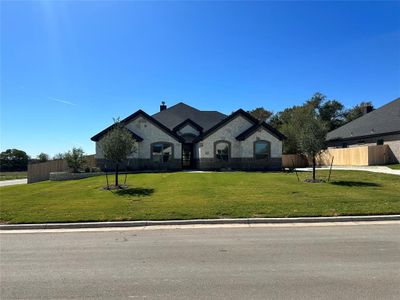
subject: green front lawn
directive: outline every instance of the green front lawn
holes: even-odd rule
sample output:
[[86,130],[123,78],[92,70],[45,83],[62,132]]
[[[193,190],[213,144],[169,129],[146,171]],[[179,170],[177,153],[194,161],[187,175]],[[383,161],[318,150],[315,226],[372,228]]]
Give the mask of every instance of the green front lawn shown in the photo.
[[0,172],[0,181],[6,180],[21,179],[27,178],[27,173],[26,171],[23,171],[19,172]]
[[400,170],[400,164],[393,164],[392,165],[388,165],[386,166],[392,169],[399,170]]
[[[183,173],[134,174],[128,175],[128,183],[132,188],[122,192],[100,190],[105,184],[104,176],[88,178],[83,180],[56,182],[45,182],[0,188],[0,222],[19,223],[89,221],[151,220],[211,218],[325,216],[347,215],[390,214],[400,213],[400,177],[392,175],[352,171],[333,171],[331,183],[311,183],[297,182],[295,173],[247,173],[243,172],[221,173]],[[318,171],[319,177],[326,177],[327,171]],[[311,173],[299,173],[302,179],[309,177]]]

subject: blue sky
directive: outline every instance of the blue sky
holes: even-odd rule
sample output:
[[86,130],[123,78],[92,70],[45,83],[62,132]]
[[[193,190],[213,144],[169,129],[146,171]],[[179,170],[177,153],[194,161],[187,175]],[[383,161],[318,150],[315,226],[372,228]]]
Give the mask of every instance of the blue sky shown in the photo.
[[52,155],[78,145],[88,153],[94,153],[94,143],[90,141],[90,137],[111,124],[114,116],[126,117],[140,108],[151,114],[157,112],[162,99],[170,106],[181,101],[201,109],[230,113],[238,108],[249,109],[262,106],[275,112],[303,102],[317,90],[350,106],[368,100],[379,106],[400,96],[400,2],[143,2],[121,1],[54,2],[48,1],[22,2],[1,1],[1,150],[18,147],[34,157],[42,151]]

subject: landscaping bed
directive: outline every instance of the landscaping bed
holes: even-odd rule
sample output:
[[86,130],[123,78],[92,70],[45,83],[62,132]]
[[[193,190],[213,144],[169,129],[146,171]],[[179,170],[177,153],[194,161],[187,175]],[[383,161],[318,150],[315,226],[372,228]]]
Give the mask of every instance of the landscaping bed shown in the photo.
[[[129,189],[117,191],[104,190],[105,175],[78,180],[52,182],[48,181],[21,186],[0,187],[0,222],[5,223],[29,223],[52,222],[143,220],[156,220],[212,218],[279,217],[357,215],[380,214],[400,214],[400,190],[399,177],[392,175],[353,171],[333,171],[330,183],[305,183],[304,180],[311,175],[307,173],[299,173],[300,183],[294,173],[277,172],[259,173],[236,172],[192,173],[183,172],[166,173],[129,174],[127,178]],[[326,179],[328,171],[318,171],[318,178]]]

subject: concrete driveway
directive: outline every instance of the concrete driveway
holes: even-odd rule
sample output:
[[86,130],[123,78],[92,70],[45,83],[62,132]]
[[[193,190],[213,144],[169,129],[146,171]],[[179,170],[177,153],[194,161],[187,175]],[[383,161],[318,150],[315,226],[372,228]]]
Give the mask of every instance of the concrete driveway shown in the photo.
[[[361,171],[365,171],[379,173],[389,174],[394,175],[399,175],[400,177],[400,170],[395,170],[385,166],[334,166],[333,165],[332,170],[342,170]],[[297,171],[312,171],[312,168],[308,167],[309,168],[296,168]],[[318,170],[329,170],[329,167],[319,167],[315,169]]]
[[27,184],[27,179],[25,178],[26,179],[22,179],[8,180],[0,181],[0,187],[4,186],[17,185],[23,184]]

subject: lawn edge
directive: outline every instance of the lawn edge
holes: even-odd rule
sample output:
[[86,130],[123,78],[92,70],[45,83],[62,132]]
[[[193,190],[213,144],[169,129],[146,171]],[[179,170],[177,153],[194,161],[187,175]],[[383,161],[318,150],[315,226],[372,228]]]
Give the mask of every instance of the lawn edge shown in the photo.
[[369,216],[349,216],[327,217],[304,217],[282,218],[249,218],[227,219],[201,219],[179,220],[153,221],[123,221],[101,222],[87,222],[65,223],[50,223],[28,224],[0,224],[0,231],[5,230],[16,230],[39,229],[79,229],[88,228],[133,227],[165,226],[178,225],[194,225],[219,224],[223,225],[234,224],[282,224],[305,223],[313,223],[336,222],[340,223],[347,222],[361,222],[392,221],[396,221],[400,220],[400,215],[371,215]]

